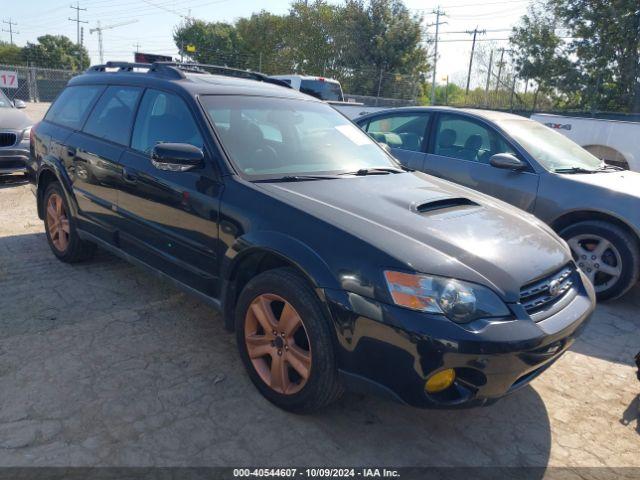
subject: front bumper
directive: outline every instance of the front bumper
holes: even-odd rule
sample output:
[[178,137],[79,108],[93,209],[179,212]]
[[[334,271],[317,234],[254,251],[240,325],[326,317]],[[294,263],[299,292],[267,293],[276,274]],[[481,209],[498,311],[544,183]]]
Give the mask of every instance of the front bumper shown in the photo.
[[26,172],[30,153],[28,141],[17,144],[11,147],[4,147],[0,148],[0,174],[5,174],[21,172]]
[[[369,392],[374,391],[417,407],[438,408],[468,407],[490,403],[523,387],[554,363],[571,345],[595,309],[595,295],[587,279],[580,273],[582,285],[578,286],[578,294],[563,309],[542,321],[536,323],[526,316],[507,321],[485,322],[481,325],[459,325],[441,316],[429,315],[382,303],[348,292],[333,290],[324,290],[334,321],[337,334],[339,369],[348,387]],[[452,367],[456,372],[456,380],[453,386],[436,394],[427,394],[424,389],[425,380],[434,373]]]

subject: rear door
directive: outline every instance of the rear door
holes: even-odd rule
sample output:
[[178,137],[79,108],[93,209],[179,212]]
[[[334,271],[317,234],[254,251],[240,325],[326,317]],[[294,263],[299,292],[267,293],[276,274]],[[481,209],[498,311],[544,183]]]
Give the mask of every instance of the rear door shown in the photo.
[[510,153],[526,162],[504,136],[488,124],[470,117],[456,114],[440,113],[435,120],[432,140],[422,171],[460,184],[498,198],[530,212],[534,209],[539,180],[539,176],[530,167],[523,171],[515,171],[496,168],[490,165],[489,161],[492,155],[499,153]]
[[121,180],[121,168],[119,161],[129,141],[135,110],[142,93],[142,88],[125,86],[109,86],[103,92],[84,125],[82,131],[75,132],[69,140],[70,151],[73,155],[71,167],[73,173],[74,187],[81,212],[84,216],[82,228],[108,242],[114,243],[114,233],[117,228],[117,217],[116,208],[118,192]]
[[389,146],[394,157],[407,167],[418,170],[422,170],[424,159],[424,149],[426,144],[428,127],[432,114],[427,112],[406,113],[391,113],[373,117],[364,127],[365,131],[375,140]]
[[[216,159],[213,146],[205,146],[205,134],[199,127],[196,119],[199,112],[191,109],[186,101],[173,93],[147,88],[139,107],[130,146],[121,158],[123,182],[118,194],[118,210],[122,218],[120,233],[121,248],[146,263],[189,286],[210,296],[219,297],[217,246],[219,201],[223,185],[216,169]],[[151,151],[158,142],[187,143],[202,148],[205,154],[205,160],[201,166],[185,172],[160,170],[151,163]]]

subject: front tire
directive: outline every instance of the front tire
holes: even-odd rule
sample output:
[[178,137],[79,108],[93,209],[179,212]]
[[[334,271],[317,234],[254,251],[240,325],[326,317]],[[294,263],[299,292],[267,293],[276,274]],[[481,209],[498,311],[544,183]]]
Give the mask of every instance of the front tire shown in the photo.
[[94,255],[96,248],[95,244],[82,240],[78,235],[72,215],[65,195],[59,183],[55,182],[47,186],[43,199],[44,219],[46,235],[50,248],[57,258],[66,263],[74,263],[89,259]]
[[633,287],[638,280],[640,267],[640,256],[638,242],[630,233],[615,225],[604,221],[582,221],[564,228],[559,235],[566,240],[571,248],[574,259],[583,272],[587,275],[594,285],[597,299],[601,301],[613,299],[620,297]]
[[343,391],[338,376],[332,337],[332,325],[320,301],[305,279],[291,269],[282,268],[265,272],[252,279],[241,292],[236,308],[235,324],[236,338],[242,360],[253,383],[267,399],[282,409],[298,413],[315,411],[335,401]]

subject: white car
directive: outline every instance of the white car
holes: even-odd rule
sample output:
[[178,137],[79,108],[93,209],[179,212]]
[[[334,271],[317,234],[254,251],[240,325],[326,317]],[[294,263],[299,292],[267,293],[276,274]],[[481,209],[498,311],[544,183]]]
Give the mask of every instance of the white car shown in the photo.
[[530,118],[547,126],[566,136],[598,158],[612,164],[635,171],[640,171],[640,122],[576,117],[537,113],[530,116]]
[[321,100],[328,101],[343,102],[344,98],[340,82],[334,79],[327,78],[316,76],[292,75],[274,75],[269,78],[281,80],[288,84],[294,89],[315,97]]

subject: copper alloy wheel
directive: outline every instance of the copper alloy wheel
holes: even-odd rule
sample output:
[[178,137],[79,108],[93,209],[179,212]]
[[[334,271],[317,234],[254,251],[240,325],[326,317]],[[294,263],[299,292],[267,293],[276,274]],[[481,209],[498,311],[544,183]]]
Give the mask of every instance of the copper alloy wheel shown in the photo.
[[69,225],[69,221],[65,209],[62,197],[56,193],[52,193],[48,199],[46,211],[47,221],[47,229],[52,242],[55,248],[61,253],[65,251],[69,243],[70,230]]
[[312,358],[309,338],[301,318],[293,306],[281,297],[274,294],[261,294],[253,300],[246,313],[244,335],[247,352],[256,371],[264,383],[280,394],[290,395],[299,392],[306,384],[310,375]]

